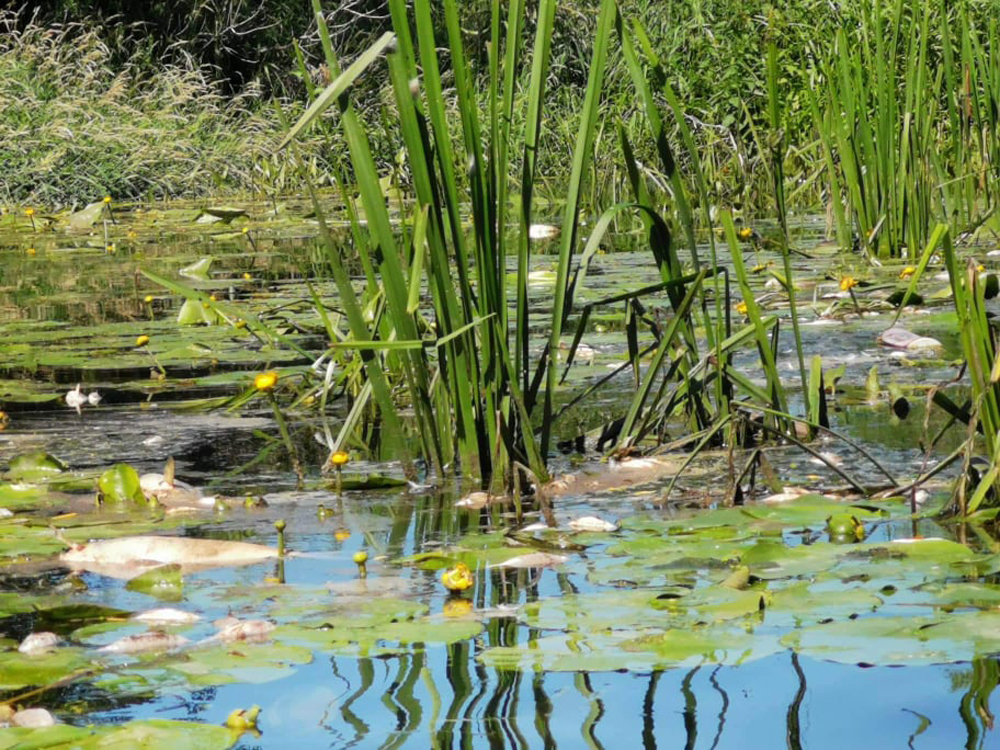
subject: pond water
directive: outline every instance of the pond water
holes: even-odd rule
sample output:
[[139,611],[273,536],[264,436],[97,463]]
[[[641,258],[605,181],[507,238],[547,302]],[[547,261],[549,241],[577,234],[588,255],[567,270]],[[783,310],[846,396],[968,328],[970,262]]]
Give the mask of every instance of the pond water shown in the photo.
[[[255,205],[233,224],[197,224],[198,208],[180,205],[118,212],[109,233],[7,226],[0,263],[0,396],[11,421],[0,435],[0,466],[35,450],[58,456],[69,468],[42,478],[11,480],[0,491],[0,565],[0,700],[49,687],[17,704],[45,707],[84,738],[154,719],[220,726],[234,710],[260,706],[259,735],[200,736],[187,724],[156,725],[166,734],[146,746],[278,748],[488,747],[691,748],[993,747],[993,690],[1000,678],[1000,549],[986,526],[941,525],[928,514],[912,515],[908,498],[866,499],[844,496],[840,477],[791,446],[768,453],[783,482],[811,492],[786,503],[719,508],[728,455],[710,454],[682,476],[668,501],[663,492],[673,471],[645,484],[632,477],[556,496],[552,526],[530,511],[519,526],[511,507],[460,510],[454,503],[472,488],[458,479],[429,477],[427,487],[387,486],[338,491],[317,469],[327,452],[312,436],[338,426],[347,408],[334,400],[325,419],[308,408],[288,409],[290,427],[308,471],[304,487],[297,485],[267,401],[255,398],[231,410],[203,408],[249,389],[255,373],[272,367],[291,374],[307,371],[327,342],[308,285],[323,263],[305,207],[291,202],[274,213]],[[831,425],[869,449],[898,478],[913,477],[964,438],[950,435],[928,460],[920,442],[946,422],[936,409],[925,418],[925,386],[954,378],[959,350],[947,301],[903,314],[901,323],[944,344],[932,357],[899,356],[875,342],[890,318],[874,302],[893,287],[899,268],[885,269],[859,294],[868,316],[837,293],[843,258],[798,259],[806,352],[846,367],[832,405]],[[144,591],[92,570],[72,572],[52,556],[62,547],[49,525],[74,541],[150,532],[276,545],[279,518],[293,554],[284,560],[190,572],[180,585]],[[227,507],[172,514],[93,503],[96,476],[114,463],[129,463],[141,473],[159,471],[171,456],[182,480],[229,499]],[[212,267],[185,280],[265,319],[304,351],[274,347],[232,325],[178,327],[181,298],[138,275],[141,268],[171,278],[208,256]],[[197,623],[170,629],[190,642],[173,650],[119,656],[96,650],[147,629],[126,615],[165,605],[201,616]],[[584,302],[656,280],[647,257],[623,240],[621,251],[598,257]],[[569,385],[589,384],[623,359],[620,309],[594,316],[584,341],[595,350],[594,362],[573,367]],[[631,388],[627,372],[619,384],[566,416],[562,437],[607,422]],[[910,394],[911,414],[901,422],[884,402],[870,405],[863,386],[872,367]],[[858,453],[832,438],[815,446],[867,484],[885,483],[885,477]],[[225,616],[276,624],[263,642],[211,640]],[[399,467],[385,457],[355,453],[344,474],[347,488],[375,474],[400,478]],[[43,730],[0,730],[0,747],[46,747],[62,737]],[[476,572],[473,587],[451,595],[440,585],[441,570],[461,560]],[[17,652],[17,642],[41,628],[61,637],[58,651],[29,657]],[[594,454],[554,458],[557,472],[604,472]],[[63,396],[78,383],[104,399],[75,413]],[[534,305],[545,309],[550,257],[537,256]],[[797,368],[786,325],[779,346],[779,365],[792,381]],[[613,523],[614,532],[574,531],[568,523],[591,515]],[[863,531],[846,541],[827,519],[853,517]],[[948,472],[931,483],[930,506],[946,497]],[[802,247],[815,245],[819,228],[808,222],[799,229]],[[754,379],[756,355],[748,350],[739,360]],[[551,556],[542,565],[517,562],[533,552]],[[332,301],[331,286],[317,281],[311,289]],[[351,557],[367,552],[366,578]],[[928,294],[948,285],[931,279]],[[841,314],[820,317],[833,304]]]

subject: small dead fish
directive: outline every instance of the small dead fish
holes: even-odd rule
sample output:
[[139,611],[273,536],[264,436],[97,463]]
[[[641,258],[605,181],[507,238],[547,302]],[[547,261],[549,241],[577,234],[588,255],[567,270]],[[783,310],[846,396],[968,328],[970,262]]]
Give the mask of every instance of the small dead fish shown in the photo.
[[528,235],[531,240],[541,240],[553,238],[559,235],[561,229],[557,226],[544,224],[530,224],[528,230]]
[[98,649],[98,652],[122,654],[130,654],[154,651],[167,651],[175,649],[189,643],[188,639],[178,635],[164,633],[159,631],[154,631],[124,637]]
[[193,505],[210,506],[215,504],[215,497],[204,497],[199,490],[184,482],[175,479],[175,467],[174,460],[171,456],[167,461],[162,474],[154,473],[143,474],[140,478],[140,487],[145,495],[167,506]]
[[274,623],[264,620],[235,620],[235,622],[229,622],[216,633],[211,640],[220,640],[224,642],[265,640],[276,627]]
[[130,619],[150,624],[163,625],[181,625],[193,623],[201,619],[199,615],[173,608],[157,608],[132,615]]
[[488,493],[481,491],[476,491],[470,493],[459,500],[455,503],[455,507],[474,510],[486,507],[490,501],[490,497]]
[[943,348],[941,342],[933,338],[920,336],[904,328],[895,326],[882,332],[878,338],[878,342],[884,346],[911,351]]
[[609,522],[594,516],[587,516],[571,520],[568,525],[572,529],[578,531],[601,532],[610,532],[617,531],[619,527],[616,523]]
[[535,552],[511,558],[503,562],[490,566],[493,568],[502,568],[521,569],[549,567],[565,563],[570,559],[566,556],[553,554],[542,552]]
[[53,726],[57,723],[50,712],[43,708],[30,708],[18,711],[11,717],[10,722],[11,726],[15,727],[30,728],[39,728],[44,727]]
[[21,643],[18,648],[19,652],[25,654],[36,654],[53,649],[57,646],[60,640],[59,636],[51,632],[43,631],[28,635]]

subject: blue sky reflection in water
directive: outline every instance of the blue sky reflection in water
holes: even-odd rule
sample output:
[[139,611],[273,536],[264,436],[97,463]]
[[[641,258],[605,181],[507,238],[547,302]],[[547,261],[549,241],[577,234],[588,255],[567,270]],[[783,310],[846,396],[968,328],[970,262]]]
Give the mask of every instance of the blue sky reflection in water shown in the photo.
[[[450,658],[468,658],[466,644],[428,650],[424,656],[410,655],[381,659],[321,658],[282,681],[262,686],[222,686],[157,711],[156,716],[224,722],[230,706],[260,703],[262,737],[241,743],[247,747],[346,748],[510,747],[615,748],[788,748],[789,712],[800,686],[789,652],[736,667],[706,666],[647,674],[619,673],[509,673],[467,664],[465,670],[448,663]],[[800,748],[904,748],[926,717],[931,723],[914,741],[913,748],[956,748],[973,739],[972,747],[996,747],[997,738],[978,721],[972,722],[983,743],[976,743],[963,722],[958,708],[966,692],[970,665],[862,668],[801,658],[800,663],[807,685],[798,710]],[[434,673],[440,705],[435,716],[434,700],[423,677],[413,675],[414,668]],[[412,701],[396,698],[407,677],[412,681]],[[587,716],[595,717],[587,734]],[[443,675],[454,674],[454,687]]]

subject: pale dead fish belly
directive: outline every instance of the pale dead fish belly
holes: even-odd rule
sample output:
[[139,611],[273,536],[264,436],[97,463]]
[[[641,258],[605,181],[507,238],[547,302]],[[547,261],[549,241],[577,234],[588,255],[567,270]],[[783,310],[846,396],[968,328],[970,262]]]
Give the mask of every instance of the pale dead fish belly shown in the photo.
[[205,565],[243,564],[277,557],[277,550],[266,546],[242,542],[176,537],[140,536],[98,541],[83,545],[79,545],[61,554],[60,560],[69,565],[147,563]]

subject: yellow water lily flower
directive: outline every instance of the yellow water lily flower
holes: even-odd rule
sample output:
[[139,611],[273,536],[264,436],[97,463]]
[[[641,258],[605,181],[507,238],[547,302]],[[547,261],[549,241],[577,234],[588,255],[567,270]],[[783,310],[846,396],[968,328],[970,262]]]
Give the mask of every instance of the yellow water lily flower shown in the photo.
[[444,571],[441,576],[441,580],[446,589],[453,592],[463,591],[473,586],[474,582],[474,575],[464,563],[458,563],[452,568]]
[[26,216],[31,217],[35,214],[35,210],[33,208],[29,207],[24,209],[24,212]]
[[330,456],[329,460],[332,465],[339,468],[345,465],[349,462],[350,458],[348,453],[339,449]]
[[149,304],[149,303],[153,303],[154,299],[153,295],[146,295],[144,299],[145,303]]
[[345,529],[339,529],[334,532],[334,538],[339,542],[343,542],[350,538],[351,532]]
[[145,345],[149,343],[150,339],[149,335],[141,335],[137,337],[135,344],[136,347],[140,347]]
[[748,311],[748,307],[746,303],[742,301],[737,303],[735,308],[737,312],[741,315],[746,315]]
[[112,198],[110,195],[106,195],[103,199],[103,203],[108,204],[112,203]]
[[273,371],[269,371],[259,374],[255,377],[254,384],[255,389],[259,391],[265,392],[273,390],[278,380],[278,373]]
[[844,275],[840,280],[839,287],[841,291],[849,291],[857,285],[858,281],[853,277],[849,275]]
[[915,267],[911,266],[907,266],[900,271],[899,278],[904,279],[908,278],[913,275],[916,271]]
[[246,731],[253,731],[257,729],[257,720],[261,711],[259,706],[255,705],[248,709],[237,709],[232,711],[226,719],[225,724],[228,728],[241,732]]
[[754,231],[751,227],[744,227],[739,230],[737,234],[739,238],[743,240],[747,240],[753,237]]

